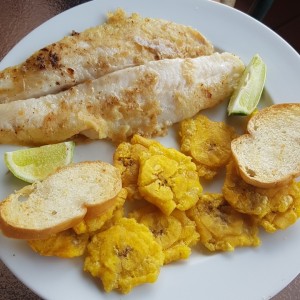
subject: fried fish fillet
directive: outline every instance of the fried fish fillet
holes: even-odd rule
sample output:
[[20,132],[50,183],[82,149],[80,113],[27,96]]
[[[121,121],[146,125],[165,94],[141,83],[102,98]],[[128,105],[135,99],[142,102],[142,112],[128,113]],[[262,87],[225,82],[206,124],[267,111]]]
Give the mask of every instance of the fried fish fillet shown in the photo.
[[59,92],[84,81],[98,78],[104,74],[131,66],[140,65],[148,61],[175,58],[191,58],[203,55],[209,55],[214,51],[211,43],[197,31],[190,27],[159,19],[142,18],[137,13],[127,17],[124,11],[120,9],[109,15],[107,22],[100,26],[88,29],[80,33],[74,33],[70,36],[65,37],[61,40],[45,47],[35,53],[24,62],[19,65],[7,68],[0,73],[0,104],[16,100],[38,97]]
[[113,72],[97,79],[80,84],[57,94],[0,104],[0,143],[15,144],[44,144],[60,142],[80,133],[94,139],[108,138],[117,142],[122,141],[136,133],[147,137],[151,137],[164,134],[169,126],[186,118],[191,117],[203,109],[214,106],[231,95],[244,69],[244,65],[238,57],[230,53],[214,54],[191,59],[171,59],[149,62],[143,65],[128,68]]

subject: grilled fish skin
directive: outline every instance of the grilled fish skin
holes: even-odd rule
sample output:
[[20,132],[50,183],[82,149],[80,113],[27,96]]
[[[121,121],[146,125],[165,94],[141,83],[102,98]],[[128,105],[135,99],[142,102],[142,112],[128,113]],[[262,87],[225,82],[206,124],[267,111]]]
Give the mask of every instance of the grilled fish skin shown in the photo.
[[47,46],[36,52],[23,63],[6,69],[0,72],[0,104],[16,100],[43,96],[49,94],[53,94],[85,81],[95,79],[107,73],[131,66],[143,64],[148,61],[175,58],[186,58],[212,54],[214,50],[212,44],[196,30],[190,27],[159,19],[143,18],[135,13],[127,17],[124,11],[120,9],[109,15],[107,22],[99,26],[88,29],[80,33],[74,33],[53,44]]
[[147,137],[152,137],[164,134],[169,126],[186,118],[191,117],[203,109],[211,107],[228,98],[233,92],[244,69],[244,65],[238,57],[230,53],[214,54],[191,59],[171,59],[149,62],[143,65],[128,68],[113,72],[94,80],[80,84],[58,94],[0,104],[0,143],[36,145],[54,143],[63,141],[81,133],[93,139],[99,139],[108,138],[116,142],[122,141],[137,133]]

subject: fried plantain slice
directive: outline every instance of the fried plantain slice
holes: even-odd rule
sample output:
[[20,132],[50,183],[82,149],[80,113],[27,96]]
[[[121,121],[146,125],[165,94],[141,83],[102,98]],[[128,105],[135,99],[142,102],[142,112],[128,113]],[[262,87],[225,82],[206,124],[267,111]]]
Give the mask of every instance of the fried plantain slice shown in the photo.
[[86,233],[93,234],[98,231],[102,229],[103,226],[108,224],[109,222],[110,221],[114,221],[123,216],[123,206],[125,202],[127,195],[127,190],[123,188],[122,188],[116,198],[115,204],[102,214],[96,217],[88,219],[84,219],[79,223],[75,226],[73,227],[74,231],[78,234]]
[[187,217],[185,213],[176,209],[168,216],[162,213],[158,208],[153,205],[149,204],[130,213],[129,216],[135,218],[140,223],[148,227],[154,236],[156,240],[162,247],[165,255],[164,264],[167,264],[182,259],[188,258],[191,253],[191,246],[197,243],[199,236],[196,230],[196,224]]
[[122,186],[127,189],[128,193],[127,199],[130,200],[140,199],[141,197],[138,190],[137,183],[139,171],[139,157],[141,153],[147,150],[146,147],[138,143],[134,144],[124,142],[119,144],[114,154],[113,158],[113,162],[114,166],[120,170],[121,174],[122,182]]
[[195,245],[199,240],[199,234],[196,229],[196,223],[187,217],[186,212],[176,209],[172,212],[172,216],[179,220],[182,226],[181,234],[178,240],[170,247],[164,250],[165,257],[164,264],[169,264],[169,263],[183,259],[187,259],[191,253],[191,247]]
[[235,247],[248,246],[258,246],[260,242],[258,235],[258,227],[255,221],[255,218],[238,212],[231,207],[224,198],[222,194],[203,194],[196,205],[186,212],[191,219],[196,222],[197,229],[200,235],[200,241],[205,247],[211,251],[233,251]]
[[170,215],[175,208],[185,211],[194,205],[197,201],[202,192],[202,187],[200,183],[195,164],[191,160],[191,158],[174,149],[166,148],[159,143],[154,143],[149,146],[148,151],[144,152],[140,157],[140,167],[138,181],[139,192],[146,200],[155,205],[166,215]]
[[291,188],[291,192],[293,200],[291,204],[287,210],[283,212],[277,211],[273,211],[265,215],[263,218],[259,219],[259,223],[266,231],[271,233],[279,230],[283,230],[295,223],[300,216],[300,182],[297,183],[293,182]]
[[180,241],[169,248],[164,250],[165,259],[164,260],[164,265],[180,260],[189,258],[189,257],[191,254],[191,248],[188,246],[182,241]]
[[105,291],[109,292],[116,289],[123,293],[128,293],[136,286],[145,283],[152,283],[156,281],[160,272],[160,268],[163,264],[164,257],[161,246],[155,240],[151,232],[146,226],[139,224],[133,219],[122,218],[116,224],[105,231],[95,234],[92,239],[87,248],[87,255],[84,264],[84,270],[88,272],[93,276],[101,279]]
[[139,192],[137,184],[139,172],[139,159],[140,155],[148,149],[150,145],[159,143],[151,139],[147,139],[138,135],[134,135],[131,140],[130,143],[126,142],[119,144],[113,156],[113,162],[114,166],[120,170],[122,179],[122,186],[128,190],[127,200],[139,200],[142,198]]
[[68,229],[59,233],[51,235],[49,238],[45,239],[35,240],[31,240],[27,241],[30,246],[33,250],[41,255],[46,256],[55,256],[65,258],[70,258],[80,256],[84,254],[86,247],[88,243],[89,235],[87,234],[83,234],[77,235],[72,229]]
[[165,249],[170,247],[179,239],[182,229],[181,223],[177,219],[172,216],[166,216],[160,212],[156,211],[142,216],[139,222],[148,227],[154,236],[157,242]]
[[270,213],[285,213],[292,206],[298,196],[297,185],[294,181],[282,187],[267,189],[255,187],[243,181],[243,180],[239,175],[235,164],[232,160],[226,167],[226,175],[223,187],[223,193],[225,198],[230,204],[233,207],[240,212],[247,214],[254,215],[262,218]]
[[112,218],[108,219],[101,227],[100,230],[92,232],[92,234],[90,232],[90,235],[92,235],[100,231],[104,231],[108,229],[112,226],[116,224],[121,218],[125,217],[125,211],[124,206],[122,206],[117,208],[116,208],[113,214]]
[[227,164],[231,156],[231,150],[230,146],[232,139],[238,135],[235,132],[234,128],[222,122],[216,122],[209,120],[205,115],[198,115],[197,117],[185,120],[180,123],[180,129],[179,133],[181,137],[181,151],[186,154],[192,157],[193,161],[196,165],[200,177],[203,177],[208,180],[212,179],[217,173],[219,169]]
[[186,212],[176,209],[172,212],[172,216],[174,217],[181,222],[182,228],[181,234],[180,237],[180,242],[182,242],[187,245],[192,246],[194,246],[199,240],[199,234],[196,229],[196,223],[189,218],[186,214]]

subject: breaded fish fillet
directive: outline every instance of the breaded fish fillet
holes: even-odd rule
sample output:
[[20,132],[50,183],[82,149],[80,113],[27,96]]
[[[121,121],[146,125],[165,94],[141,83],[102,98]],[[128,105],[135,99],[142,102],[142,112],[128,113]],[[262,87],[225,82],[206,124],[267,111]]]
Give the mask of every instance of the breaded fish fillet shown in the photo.
[[6,103],[14,100],[31,98],[59,92],[84,81],[98,78],[104,74],[131,66],[143,64],[148,61],[175,58],[191,58],[203,55],[210,55],[213,51],[213,46],[197,31],[189,27],[158,19],[143,18],[137,14],[133,14],[128,18],[122,10],[118,10],[114,13],[110,14],[107,22],[100,26],[88,29],[80,33],[75,33],[36,52],[23,63],[14,67],[10,67],[0,72],[0,103]]
[[171,59],[149,62],[143,65],[128,68],[113,72],[97,79],[80,84],[58,94],[0,104],[0,143],[41,144],[60,142],[80,133],[94,139],[100,139],[107,138],[119,142],[137,133],[150,137],[164,134],[168,126],[187,118],[191,117],[203,109],[214,106],[231,95],[244,69],[242,61],[237,57],[228,53],[216,53],[209,56],[203,56],[191,59]]

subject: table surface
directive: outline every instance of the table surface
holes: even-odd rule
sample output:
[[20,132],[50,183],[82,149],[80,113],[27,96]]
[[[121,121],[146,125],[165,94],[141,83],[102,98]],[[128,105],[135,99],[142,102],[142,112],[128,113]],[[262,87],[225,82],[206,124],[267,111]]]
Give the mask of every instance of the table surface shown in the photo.
[[[1,1],[0,8],[0,39],[1,43],[0,52],[0,61],[18,41],[35,28],[52,17],[67,9],[88,1],[78,0],[57,0],[53,1],[45,0],[7,0]],[[0,260],[0,299],[13,300],[19,299],[26,300],[38,300],[42,298],[37,296],[19,281],[7,268]],[[298,275],[287,287],[278,294],[271,299],[273,300],[300,300],[300,275]]]

